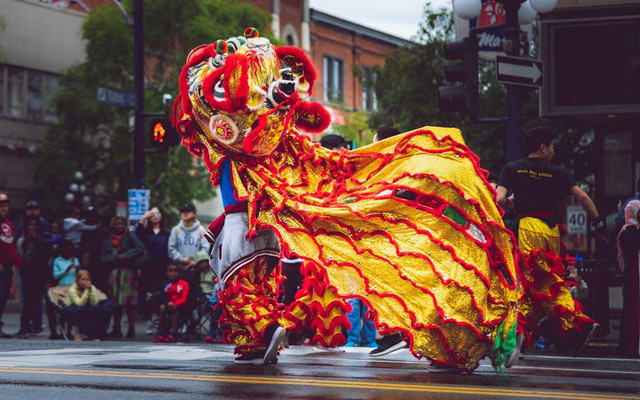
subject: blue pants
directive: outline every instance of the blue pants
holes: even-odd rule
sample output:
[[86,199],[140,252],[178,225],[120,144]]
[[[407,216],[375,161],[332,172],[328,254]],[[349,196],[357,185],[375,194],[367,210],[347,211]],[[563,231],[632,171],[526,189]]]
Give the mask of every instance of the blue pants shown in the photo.
[[351,324],[351,327],[347,334],[347,343],[353,344],[357,346],[376,347],[377,345],[375,341],[376,331],[373,322],[365,318],[368,308],[360,299],[354,298],[345,299],[352,306],[352,311],[347,314],[347,317]]
[[97,338],[101,339],[105,337],[111,317],[112,309],[112,305],[108,300],[104,300],[95,305],[87,305],[83,306],[69,305],[62,310],[62,315],[70,319],[77,324],[81,332],[93,339]]
[[8,262],[4,267],[4,271],[0,271],[0,330],[3,324],[2,319],[3,314],[7,301],[9,298],[9,293],[11,288],[12,282],[13,272]]

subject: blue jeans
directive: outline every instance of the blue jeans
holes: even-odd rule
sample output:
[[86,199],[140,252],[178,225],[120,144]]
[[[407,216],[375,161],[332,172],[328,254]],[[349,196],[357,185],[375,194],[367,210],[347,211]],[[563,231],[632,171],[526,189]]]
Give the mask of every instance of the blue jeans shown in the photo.
[[352,306],[352,311],[347,314],[347,317],[351,324],[351,327],[347,334],[347,342],[357,345],[372,346],[376,344],[375,340],[376,330],[373,322],[365,318],[368,308],[360,299],[354,298],[345,299]]
[[3,324],[2,319],[3,313],[7,302],[9,298],[9,295],[12,283],[13,272],[8,262],[4,267],[4,271],[0,271],[0,330]]
[[[44,296],[40,301],[36,302],[36,307],[33,312],[31,319],[29,328],[33,331],[37,331],[41,329],[42,324],[43,304]],[[18,280],[20,292],[20,300],[21,310],[24,310],[26,304],[25,300],[26,288],[23,276],[22,270],[18,270]]]

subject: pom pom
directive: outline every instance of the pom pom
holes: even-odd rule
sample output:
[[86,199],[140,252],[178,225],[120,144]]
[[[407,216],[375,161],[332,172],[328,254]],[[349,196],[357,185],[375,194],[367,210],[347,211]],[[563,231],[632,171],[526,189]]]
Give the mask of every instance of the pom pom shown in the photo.
[[259,37],[259,32],[256,28],[252,27],[247,27],[244,32],[244,36],[248,38],[254,38]]
[[214,45],[214,49],[217,54],[223,54],[227,52],[228,50],[228,45],[226,41],[227,40],[220,39],[216,41],[215,41],[213,45]]

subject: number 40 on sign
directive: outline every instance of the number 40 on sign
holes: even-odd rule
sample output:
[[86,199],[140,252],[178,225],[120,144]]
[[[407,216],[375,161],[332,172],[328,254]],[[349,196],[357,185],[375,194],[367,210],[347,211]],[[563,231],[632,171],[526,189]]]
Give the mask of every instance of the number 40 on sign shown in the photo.
[[586,211],[579,205],[568,205],[567,208],[567,222],[566,226],[569,234],[576,234],[587,235],[588,232],[587,215]]

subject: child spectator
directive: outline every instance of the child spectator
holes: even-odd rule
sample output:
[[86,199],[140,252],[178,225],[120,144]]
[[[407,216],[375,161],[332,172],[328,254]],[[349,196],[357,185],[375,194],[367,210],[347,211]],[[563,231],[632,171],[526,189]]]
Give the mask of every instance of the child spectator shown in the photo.
[[96,288],[91,282],[91,277],[89,271],[85,270],[79,270],[74,283],[69,290],[69,296],[71,304],[63,310],[63,314],[70,316],[77,330],[74,336],[74,341],[81,341],[83,334],[94,340],[98,341],[104,338],[109,325],[111,314],[111,303],[107,300],[105,295]]
[[[153,340],[153,342],[177,342],[177,336],[178,319],[185,304],[189,293],[189,286],[187,282],[179,278],[180,271],[176,263],[171,263],[167,266],[166,273],[167,279],[163,284],[158,312],[159,318],[159,328],[157,336]],[[167,334],[167,314],[169,314],[171,328]]]
[[63,240],[60,245],[60,256],[55,258],[53,268],[53,278],[57,281],[57,285],[64,286],[71,286],[75,281],[76,274],[80,264],[78,258],[74,257],[74,247],[72,242],[68,240]]
[[197,253],[195,260],[196,262],[196,270],[200,272],[200,288],[207,301],[207,306],[211,312],[208,336],[204,339],[209,342],[222,343],[222,337],[220,328],[218,322],[217,322],[221,315],[222,308],[219,304],[219,299],[217,291],[219,287],[216,281],[215,276],[209,266],[209,255],[205,252],[201,251]]

